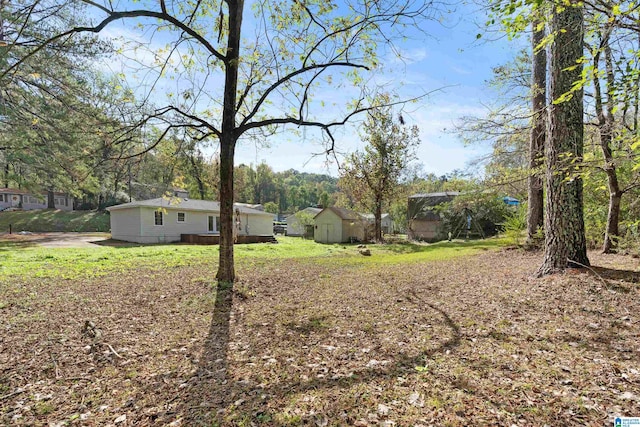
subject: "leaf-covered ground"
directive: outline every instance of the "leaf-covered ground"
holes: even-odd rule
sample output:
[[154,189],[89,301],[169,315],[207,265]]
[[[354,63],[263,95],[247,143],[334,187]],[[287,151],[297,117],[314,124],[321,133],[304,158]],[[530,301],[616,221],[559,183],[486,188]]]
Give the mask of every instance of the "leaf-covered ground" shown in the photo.
[[640,262],[635,258],[590,254],[595,269],[574,271],[541,279],[532,279],[542,254],[504,250],[451,260],[393,265],[321,262],[299,259],[239,266],[240,282],[215,294],[213,284],[214,266],[176,266],[165,270],[138,268],[101,276],[64,279],[52,277],[0,279],[0,424],[31,425],[180,425],[443,426],[489,425],[504,426],[601,426],[612,422],[613,415],[640,416]]

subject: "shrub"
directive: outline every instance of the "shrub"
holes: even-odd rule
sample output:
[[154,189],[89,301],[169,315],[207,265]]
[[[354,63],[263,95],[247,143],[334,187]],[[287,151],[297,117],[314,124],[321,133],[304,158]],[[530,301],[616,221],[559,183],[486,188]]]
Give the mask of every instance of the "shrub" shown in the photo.
[[523,231],[526,229],[527,223],[527,209],[525,204],[521,204],[518,208],[514,210],[506,216],[505,220],[500,224],[504,232],[507,239],[513,244],[520,247],[523,235]]

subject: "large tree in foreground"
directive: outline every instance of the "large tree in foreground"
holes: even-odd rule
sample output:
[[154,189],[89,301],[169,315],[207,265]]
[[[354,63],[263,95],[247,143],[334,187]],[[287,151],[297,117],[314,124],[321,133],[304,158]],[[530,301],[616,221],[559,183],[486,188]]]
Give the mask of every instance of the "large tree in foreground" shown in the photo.
[[[405,125],[401,115],[396,122],[390,108],[384,108],[368,111],[361,138],[366,142],[364,150],[354,152],[349,156],[341,172],[340,186],[356,200],[358,204],[374,214],[374,239],[381,243],[382,237],[381,219],[383,208],[388,205],[399,184],[401,176],[415,156],[415,150],[419,143],[419,132],[417,127]],[[382,104],[388,104],[387,99],[382,99]]]
[[555,7],[551,22],[551,32],[554,37],[550,47],[550,77],[549,88],[552,101],[549,111],[547,135],[545,147],[546,169],[545,226],[545,247],[544,260],[537,274],[543,275],[562,270],[569,266],[588,266],[583,211],[583,187],[580,168],[583,152],[583,107],[582,66],[584,35],[583,28],[583,12],[581,4],[572,0],[569,5]]
[[541,169],[543,164],[546,120],[546,49],[544,45],[545,29],[545,24],[541,16],[542,11],[538,9],[534,11],[531,25],[532,29],[532,68],[531,83],[532,113],[529,150],[529,162],[527,220],[527,240],[529,244],[533,243],[539,229],[543,227],[544,221],[543,207],[544,203],[543,192],[543,182]]
[[[98,33],[117,22],[130,22],[132,28],[139,24],[147,31],[141,36],[158,35],[166,45],[146,69],[155,69],[157,81],[149,83],[152,88],[173,70],[180,74],[172,97],[152,114],[168,129],[190,127],[193,138],[200,140],[215,139],[219,142],[221,222],[220,258],[217,276],[218,280],[232,282],[235,278],[233,244],[233,178],[235,149],[239,139],[269,135],[286,125],[315,127],[324,133],[328,151],[333,150],[332,128],[343,124],[354,115],[367,110],[362,93],[364,81],[359,73],[376,68],[379,49],[403,34],[408,25],[415,28],[434,13],[433,3],[416,0],[348,0],[338,4],[321,0],[296,0],[284,3],[277,0],[259,0],[251,4],[251,16],[246,18],[244,0],[208,0],[193,2],[168,0],[116,3],[106,0],[49,0],[60,8],[84,5],[89,9],[89,16],[100,16],[94,25],[78,26],[51,37],[46,43],[54,43],[84,32]],[[352,93],[352,102],[340,102],[331,108],[320,109],[325,103],[333,103],[338,93]]]

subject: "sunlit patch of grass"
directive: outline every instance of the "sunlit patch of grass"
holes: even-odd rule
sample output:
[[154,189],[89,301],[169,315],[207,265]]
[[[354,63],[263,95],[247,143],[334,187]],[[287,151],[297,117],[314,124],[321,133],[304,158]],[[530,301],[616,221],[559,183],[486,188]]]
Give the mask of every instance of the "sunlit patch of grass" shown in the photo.
[[[507,245],[507,241],[501,237],[481,240],[468,241],[440,242],[431,244],[407,243],[384,245],[367,245],[371,252],[371,256],[363,256],[358,253],[355,248],[351,249],[351,256],[332,260],[329,262],[350,265],[358,264],[367,265],[391,265],[415,263],[419,262],[448,260],[460,257],[475,255],[488,250],[497,250]],[[326,263],[328,260],[321,261]]]
[[45,209],[41,210],[6,212],[0,212],[0,232],[9,231],[10,224],[13,232],[25,231],[36,232],[108,232],[110,229],[110,218],[108,213],[95,211],[72,211],[50,210]]
[[[1,242],[3,247],[8,249],[0,259],[0,276],[6,276],[72,279],[86,277],[99,277],[117,271],[141,268],[156,269],[205,264],[214,266],[218,263],[219,246],[174,244],[121,247],[102,246],[83,248],[51,248],[35,246],[25,247],[16,242]],[[357,245],[341,244],[319,244],[313,241],[290,237],[278,237],[279,244],[244,244],[235,246],[235,255],[239,268],[256,268],[276,260],[292,259],[309,260],[315,264],[368,265],[390,265],[448,259],[476,254],[482,251],[496,249],[506,244],[504,239],[490,239],[466,242],[443,242],[435,244],[399,243],[384,245],[369,245],[373,255],[367,258],[359,254]]]
[[70,248],[51,248],[41,247],[17,248],[9,253],[7,257],[0,258],[0,274],[10,276],[26,276],[46,278],[64,278],[69,279],[83,277],[92,277],[103,276],[114,271],[131,269],[143,267],[150,268],[164,268],[188,265],[195,260],[205,261],[217,260],[218,248],[210,246],[163,245],[161,246],[145,246],[118,248],[110,247]]

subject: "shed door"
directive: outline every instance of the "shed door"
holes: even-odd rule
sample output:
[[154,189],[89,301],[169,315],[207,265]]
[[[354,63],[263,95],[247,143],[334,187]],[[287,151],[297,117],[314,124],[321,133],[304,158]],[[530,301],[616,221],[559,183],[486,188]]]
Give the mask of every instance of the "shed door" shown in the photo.
[[321,224],[321,241],[325,243],[330,243],[333,235],[334,228],[333,224]]

